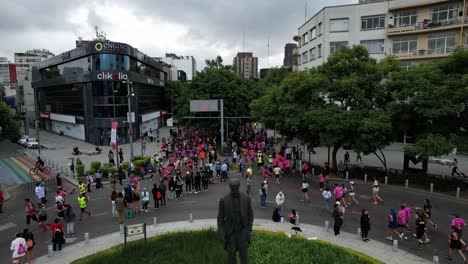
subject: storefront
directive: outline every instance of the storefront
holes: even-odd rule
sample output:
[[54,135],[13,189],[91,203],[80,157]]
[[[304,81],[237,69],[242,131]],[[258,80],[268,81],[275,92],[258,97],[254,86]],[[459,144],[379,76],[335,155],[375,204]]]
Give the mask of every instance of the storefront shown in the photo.
[[149,129],[157,129],[161,124],[161,115],[165,108],[164,94],[166,90],[164,86],[167,76],[167,69],[163,68],[162,64],[145,55],[127,44],[111,42],[94,42],[87,45],[61,54],[39,63],[33,69],[33,80],[32,85],[35,91],[37,112],[41,114],[41,127],[48,130],[81,139],[91,143],[104,145],[109,144],[111,124],[114,121],[118,122],[117,137],[121,144],[129,141],[129,126],[127,118],[129,111],[137,117],[133,125],[135,139]]

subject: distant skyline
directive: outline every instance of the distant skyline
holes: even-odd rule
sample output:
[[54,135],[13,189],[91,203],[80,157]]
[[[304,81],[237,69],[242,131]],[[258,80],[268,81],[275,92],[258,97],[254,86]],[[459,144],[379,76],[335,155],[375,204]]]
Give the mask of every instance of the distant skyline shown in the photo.
[[[230,65],[237,52],[253,52],[259,59],[259,68],[266,68],[268,63],[268,53],[267,42],[270,35],[270,67],[281,66],[283,61],[285,43],[293,42],[292,38],[297,32],[297,28],[305,21],[305,0],[239,0],[235,1],[223,0],[181,0],[177,1],[147,0],[128,1],[122,0],[84,0],[79,1],[27,0],[14,1],[0,0],[2,11],[0,18],[0,57],[6,57],[13,62],[13,53],[34,49],[47,49],[56,54],[75,48],[75,42],[78,38],[91,39],[95,37],[94,28],[96,26],[106,33],[108,39],[112,41],[128,43],[148,55],[154,57],[161,57],[168,53],[175,53],[179,55],[193,55],[197,61],[197,69],[200,70],[205,66],[204,59],[213,59],[218,55],[222,56],[224,63]],[[307,20],[325,6],[344,4],[357,3],[357,0],[307,0]]]

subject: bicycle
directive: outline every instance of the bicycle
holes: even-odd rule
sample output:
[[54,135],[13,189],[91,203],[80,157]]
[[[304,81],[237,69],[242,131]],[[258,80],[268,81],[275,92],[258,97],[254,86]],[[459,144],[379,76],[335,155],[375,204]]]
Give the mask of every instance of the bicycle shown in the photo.
[[42,169],[38,168],[40,167],[35,166],[35,167],[30,169],[29,173],[32,177],[35,173],[37,175],[41,172],[47,174],[49,174],[51,170],[50,168],[44,165]]

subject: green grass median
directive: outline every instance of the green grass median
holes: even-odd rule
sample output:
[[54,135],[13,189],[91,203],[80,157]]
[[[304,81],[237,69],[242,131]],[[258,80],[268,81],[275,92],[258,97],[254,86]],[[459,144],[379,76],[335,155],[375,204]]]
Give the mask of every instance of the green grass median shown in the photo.
[[[146,263],[173,263],[182,264],[186,263],[215,264],[226,263],[226,253],[220,243],[216,230],[206,230],[171,233],[148,239],[146,247],[144,241],[140,240],[127,243],[127,247],[120,245],[75,261],[74,264],[104,264],[109,263],[113,264]],[[328,264],[335,263],[357,264],[376,263],[383,263],[360,253],[320,241],[311,241],[299,236],[290,238],[283,233],[264,231],[254,231],[252,237],[252,243],[249,250],[250,263],[259,264],[283,263],[287,264],[324,263]]]

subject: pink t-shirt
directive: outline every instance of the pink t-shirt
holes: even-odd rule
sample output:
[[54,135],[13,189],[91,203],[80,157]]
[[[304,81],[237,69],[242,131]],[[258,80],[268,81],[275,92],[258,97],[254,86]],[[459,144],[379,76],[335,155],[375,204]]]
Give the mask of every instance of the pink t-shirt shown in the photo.
[[303,163],[302,170],[307,170],[308,168],[308,167],[307,163]]
[[398,211],[398,224],[405,225],[407,222],[407,215],[404,209]]
[[284,163],[285,168],[290,168],[291,164],[291,161],[288,159],[286,159]]
[[343,191],[342,187],[336,186],[333,192],[333,193],[337,199],[341,199],[343,196]]
[[404,212],[405,210],[406,216],[406,223],[408,223],[411,218],[412,210],[410,207],[405,207]]
[[319,182],[322,183],[325,181],[324,177],[322,173],[320,173],[319,176]]

